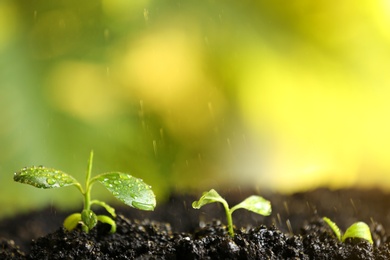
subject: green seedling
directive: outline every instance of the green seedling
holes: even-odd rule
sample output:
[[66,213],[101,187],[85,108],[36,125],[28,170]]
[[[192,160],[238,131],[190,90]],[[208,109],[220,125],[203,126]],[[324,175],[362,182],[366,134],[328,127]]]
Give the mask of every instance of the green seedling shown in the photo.
[[204,192],[202,196],[199,200],[192,203],[192,207],[196,209],[200,209],[204,205],[216,202],[221,202],[225,210],[227,220],[228,228],[228,232],[231,237],[234,237],[233,223],[232,218],[232,213],[236,210],[242,208],[256,213],[262,215],[267,216],[271,214],[271,202],[259,196],[253,195],[245,199],[245,200],[231,208],[229,208],[227,201],[220,196],[213,188],[209,192]]
[[366,223],[362,222],[357,222],[351,225],[346,231],[342,237],[341,232],[338,226],[332,221],[328,218],[327,217],[323,217],[323,219],[330,227],[338,239],[339,241],[343,242],[348,238],[357,238],[364,239],[373,244],[373,242],[371,234],[370,229]]
[[104,186],[119,200],[132,207],[142,210],[154,210],[156,203],[155,196],[150,186],[143,182],[142,180],[121,172],[110,172],[101,174],[91,178],[91,174],[93,157],[93,151],[91,151],[86,174],[85,188],[72,176],[61,171],[41,166],[26,167],[14,174],[14,181],[31,185],[35,187],[44,189],[65,187],[73,185],[82,193],[84,201],[84,207],[81,213],[75,213],[68,216],[63,223],[64,227],[68,230],[72,230],[76,228],[78,224],[81,224],[82,230],[88,233],[96,225],[98,221],[111,225],[111,233],[116,232],[116,223],[110,216],[102,215],[97,215],[91,210],[91,206],[95,204],[104,208],[112,217],[116,217],[115,209],[104,202],[97,200],[91,200],[91,188],[95,182],[99,182]]

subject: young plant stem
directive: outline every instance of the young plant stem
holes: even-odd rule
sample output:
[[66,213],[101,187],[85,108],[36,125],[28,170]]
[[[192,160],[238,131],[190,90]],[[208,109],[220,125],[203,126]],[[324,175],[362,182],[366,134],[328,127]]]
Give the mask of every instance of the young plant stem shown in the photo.
[[225,209],[226,216],[228,228],[228,232],[231,237],[234,237],[233,223],[232,220],[232,213],[230,209],[229,211],[229,207],[226,201],[221,200],[220,202],[222,203]]
[[[92,183],[90,182],[90,178],[92,170],[93,156],[93,151],[91,151],[89,159],[88,164],[86,175],[85,186],[85,191],[82,191],[82,192],[84,199],[84,207],[83,211],[87,212],[91,210],[91,189]],[[83,231],[87,232],[88,233],[89,232],[89,228],[88,225],[83,225],[82,227]]]
[[85,185],[84,200],[84,210],[90,210],[91,206],[90,201],[91,201],[90,194],[91,187],[90,178],[92,169],[93,155],[93,151],[91,151],[87,169]]

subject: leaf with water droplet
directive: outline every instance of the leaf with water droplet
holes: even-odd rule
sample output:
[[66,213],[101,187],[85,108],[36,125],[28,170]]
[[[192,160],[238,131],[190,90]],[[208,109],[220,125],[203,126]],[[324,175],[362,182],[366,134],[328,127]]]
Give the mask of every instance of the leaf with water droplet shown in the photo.
[[115,197],[130,206],[138,209],[150,211],[154,209],[156,205],[156,201],[155,196],[150,186],[148,185],[140,179],[125,173],[115,172],[111,172],[109,173],[105,173],[95,177],[92,181],[97,180],[103,184]]
[[79,183],[73,177],[65,173],[58,170],[41,166],[34,166],[30,167],[26,167],[19,171],[14,174],[14,181],[31,185],[40,188],[48,189],[49,188],[55,188],[73,185]]

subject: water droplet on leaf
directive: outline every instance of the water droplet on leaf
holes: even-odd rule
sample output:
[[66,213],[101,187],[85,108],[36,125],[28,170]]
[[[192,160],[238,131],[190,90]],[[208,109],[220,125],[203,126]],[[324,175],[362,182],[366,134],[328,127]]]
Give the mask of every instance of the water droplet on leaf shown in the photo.
[[50,178],[50,177],[46,179],[46,182],[50,185],[54,185],[56,182],[56,180],[52,178]]

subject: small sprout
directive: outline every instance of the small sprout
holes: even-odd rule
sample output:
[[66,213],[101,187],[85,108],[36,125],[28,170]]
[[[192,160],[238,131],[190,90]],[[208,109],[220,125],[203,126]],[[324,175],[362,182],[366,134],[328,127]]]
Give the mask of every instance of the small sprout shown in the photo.
[[132,207],[143,210],[154,210],[156,203],[155,196],[150,186],[143,182],[142,180],[121,172],[110,172],[101,174],[92,178],[91,175],[93,156],[93,151],[91,151],[87,169],[85,187],[82,187],[80,183],[70,175],[61,171],[41,166],[26,167],[14,174],[14,181],[31,185],[35,187],[45,189],[69,186],[73,185],[82,193],[84,200],[84,207],[81,213],[75,213],[68,216],[65,220],[63,224],[66,229],[70,231],[76,228],[78,224],[81,224],[83,231],[87,232],[97,225],[98,221],[111,225],[111,233],[116,232],[116,223],[111,217],[103,215],[97,215],[91,210],[91,206],[95,204],[104,208],[112,217],[116,217],[115,209],[104,202],[97,200],[91,200],[91,188],[95,182],[99,182],[105,186],[117,199]]
[[338,226],[332,221],[328,218],[323,216],[323,220],[328,224],[335,234],[339,241],[343,242],[348,238],[357,238],[364,239],[373,244],[373,242],[371,234],[370,229],[366,223],[362,222],[357,222],[351,225],[346,231],[343,236],[341,236],[341,232]]
[[230,209],[228,204],[225,199],[224,199],[212,188],[209,192],[204,192],[202,196],[199,200],[192,203],[192,208],[198,209],[207,204],[218,202],[222,203],[224,207],[226,215],[228,227],[228,232],[231,237],[234,237],[234,234],[232,218],[232,213],[236,210],[240,208],[246,209],[255,213],[262,215],[267,216],[271,214],[271,202],[259,196],[253,195],[247,198],[243,201]]

